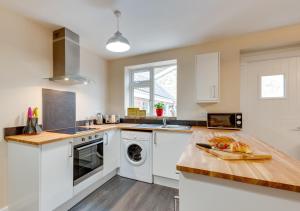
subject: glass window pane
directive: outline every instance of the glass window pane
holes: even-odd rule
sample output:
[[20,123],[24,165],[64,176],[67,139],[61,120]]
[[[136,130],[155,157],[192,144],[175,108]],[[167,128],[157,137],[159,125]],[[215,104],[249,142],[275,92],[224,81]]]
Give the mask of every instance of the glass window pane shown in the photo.
[[133,75],[133,78],[134,82],[149,81],[150,79],[150,71],[143,71],[139,72],[135,72]]
[[284,74],[280,74],[279,75],[275,75],[261,76],[261,97],[264,98],[283,98],[285,94]]
[[155,68],[154,71],[154,104],[159,103],[157,102],[161,102],[165,103],[164,116],[172,116],[170,117],[176,116],[177,110],[177,102],[176,104],[177,98],[177,65],[172,65],[174,66],[159,67]]
[[150,87],[141,87],[137,88],[134,88],[133,93],[133,98],[134,104],[133,106],[140,109],[146,110],[146,111],[149,116],[150,106]]

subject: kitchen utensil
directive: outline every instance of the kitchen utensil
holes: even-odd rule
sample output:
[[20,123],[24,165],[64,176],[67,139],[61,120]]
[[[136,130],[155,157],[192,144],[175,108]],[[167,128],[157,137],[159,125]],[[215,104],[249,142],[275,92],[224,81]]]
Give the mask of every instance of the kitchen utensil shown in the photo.
[[118,115],[112,114],[114,115],[105,115],[105,123],[108,124],[115,124],[120,123],[120,116]]
[[99,125],[103,124],[103,114],[101,113],[97,113],[96,118],[96,124]]

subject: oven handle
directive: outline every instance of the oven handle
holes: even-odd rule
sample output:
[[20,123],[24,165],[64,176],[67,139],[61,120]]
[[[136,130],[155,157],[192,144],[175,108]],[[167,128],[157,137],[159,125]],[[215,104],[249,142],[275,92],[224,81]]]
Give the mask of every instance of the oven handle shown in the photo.
[[103,143],[103,139],[102,141],[100,141],[87,145],[82,147],[76,148],[75,149],[79,151],[90,147],[96,145]]

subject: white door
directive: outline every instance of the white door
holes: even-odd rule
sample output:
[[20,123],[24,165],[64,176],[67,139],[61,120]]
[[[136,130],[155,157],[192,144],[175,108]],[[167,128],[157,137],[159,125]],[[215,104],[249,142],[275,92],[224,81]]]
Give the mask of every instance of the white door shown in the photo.
[[191,134],[187,133],[169,132],[154,132],[153,151],[153,175],[168,178],[179,180],[179,176],[176,172],[176,165],[181,155],[185,149],[191,138]]
[[257,56],[255,60],[244,62],[242,66],[241,83],[241,107],[244,117],[244,130],[280,150],[300,160],[300,72],[300,56],[293,56],[289,53],[279,55],[275,53],[270,54],[269,52],[264,55]]
[[111,172],[119,167],[120,167],[120,130],[112,130],[105,132],[104,143],[104,165],[103,174],[104,176]]

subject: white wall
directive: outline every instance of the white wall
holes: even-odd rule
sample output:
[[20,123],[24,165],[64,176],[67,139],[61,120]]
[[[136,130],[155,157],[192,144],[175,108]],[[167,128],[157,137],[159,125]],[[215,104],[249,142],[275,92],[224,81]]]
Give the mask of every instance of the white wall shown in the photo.
[[64,86],[58,85],[45,79],[52,75],[52,30],[30,20],[4,9],[0,8],[0,24],[1,28],[0,43],[0,130],[0,208],[6,205],[6,145],[3,141],[3,128],[21,125],[25,125],[25,113],[28,106],[35,106],[42,107],[42,88],[48,88],[72,91],[76,92],[77,96],[77,120],[81,120],[94,115],[98,112],[106,112],[107,90],[106,83],[107,79],[106,62],[95,54],[85,49],[81,48],[81,74],[92,79],[95,82],[86,86],[82,85],[76,86]]
[[[148,63],[176,59],[178,67],[177,110],[177,119],[194,119],[196,120],[203,119],[203,113],[208,112],[236,112],[240,111],[240,52],[252,49],[257,49],[274,47],[279,46],[292,45],[300,42],[300,24],[291,26],[261,32],[246,34],[241,36],[226,38],[206,43],[201,43],[196,45],[173,49],[125,58],[108,61],[109,87],[109,112],[114,113],[124,114],[124,70],[126,66],[138,65]],[[196,99],[195,86],[196,82],[195,77],[195,55],[203,53],[215,52],[217,51],[221,53],[221,62],[220,79],[221,83],[220,88],[221,92],[220,103],[212,104],[197,104]]]

